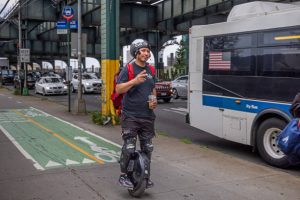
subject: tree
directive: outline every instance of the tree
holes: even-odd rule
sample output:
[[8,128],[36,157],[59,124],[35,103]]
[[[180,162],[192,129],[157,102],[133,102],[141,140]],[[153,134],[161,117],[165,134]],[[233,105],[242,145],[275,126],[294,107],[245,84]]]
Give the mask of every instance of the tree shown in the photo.
[[182,39],[179,44],[179,47],[176,52],[176,64],[175,62],[174,67],[179,74],[187,73],[184,71],[186,71],[185,54],[186,50],[184,41]]

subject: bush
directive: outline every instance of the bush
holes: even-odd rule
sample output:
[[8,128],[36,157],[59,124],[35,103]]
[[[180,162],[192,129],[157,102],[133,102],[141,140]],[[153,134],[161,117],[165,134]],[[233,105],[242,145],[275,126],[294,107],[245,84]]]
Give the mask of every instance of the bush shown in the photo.
[[18,88],[17,87],[14,91],[14,95],[21,95],[20,89]]
[[96,111],[95,111],[91,113],[92,117],[92,121],[96,124],[101,125],[108,125],[108,124],[112,125],[112,119],[113,117],[116,123],[116,125],[119,125],[120,124],[120,120],[118,116],[110,116],[112,115],[106,116],[102,115],[100,112]]

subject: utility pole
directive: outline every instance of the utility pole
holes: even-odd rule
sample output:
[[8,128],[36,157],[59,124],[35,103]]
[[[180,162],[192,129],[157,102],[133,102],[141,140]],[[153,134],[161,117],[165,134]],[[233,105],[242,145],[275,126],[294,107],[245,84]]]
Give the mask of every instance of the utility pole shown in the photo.
[[74,104],[75,105],[74,112],[78,114],[82,113],[86,113],[86,106],[85,101],[82,97],[82,77],[81,60],[81,39],[82,41],[81,34],[81,28],[82,30],[81,23],[81,0],[78,0],[78,50],[77,48],[78,54],[78,63],[79,77],[78,94]]
[[19,86],[20,94],[22,94],[22,89],[21,85],[22,86],[20,74],[21,64],[21,58],[20,51],[22,47],[22,37],[21,22],[21,8],[19,8],[18,17],[18,22],[19,20],[18,26],[19,30],[19,34],[18,49],[18,56],[19,54],[18,61],[18,66],[17,71],[18,69]]

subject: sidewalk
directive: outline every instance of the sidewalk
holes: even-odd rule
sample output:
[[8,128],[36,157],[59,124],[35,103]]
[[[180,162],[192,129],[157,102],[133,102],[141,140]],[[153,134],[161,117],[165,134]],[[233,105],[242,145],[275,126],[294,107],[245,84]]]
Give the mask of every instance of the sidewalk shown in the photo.
[[[159,136],[154,139],[155,149],[153,153],[152,172],[152,178],[155,183],[155,187],[151,190],[147,191],[143,199],[180,200],[238,200],[243,199],[248,200],[256,200],[258,199],[271,200],[287,199],[300,200],[300,177],[292,175],[279,169],[267,166],[263,166],[233,157],[198,145],[190,144],[186,144],[174,138]],[[23,104],[37,108],[57,117],[74,124],[82,128],[121,145],[120,126],[110,126],[104,127],[93,124],[90,116],[86,115],[76,115],[67,112],[67,108],[52,102],[31,96],[14,96],[11,91],[0,89],[0,94],[11,95],[13,99],[19,101]],[[80,180],[85,181],[98,199],[116,200],[123,199],[131,199],[126,190],[117,186],[116,179],[119,173],[119,168],[117,163],[112,166],[106,167],[102,167],[99,175],[99,167],[91,168],[77,172]]]

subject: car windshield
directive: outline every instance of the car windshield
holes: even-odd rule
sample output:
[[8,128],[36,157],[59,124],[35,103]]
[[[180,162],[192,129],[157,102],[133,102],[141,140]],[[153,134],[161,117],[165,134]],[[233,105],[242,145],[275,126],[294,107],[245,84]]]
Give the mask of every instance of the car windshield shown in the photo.
[[13,75],[13,71],[11,70],[2,70],[2,74],[7,75]]
[[44,79],[45,83],[57,83],[61,82],[60,79],[56,78],[46,78]]
[[88,74],[83,74],[82,77],[82,79],[94,79]]
[[94,79],[98,79],[98,78],[95,74],[91,73],[92,74],[88,74]]

